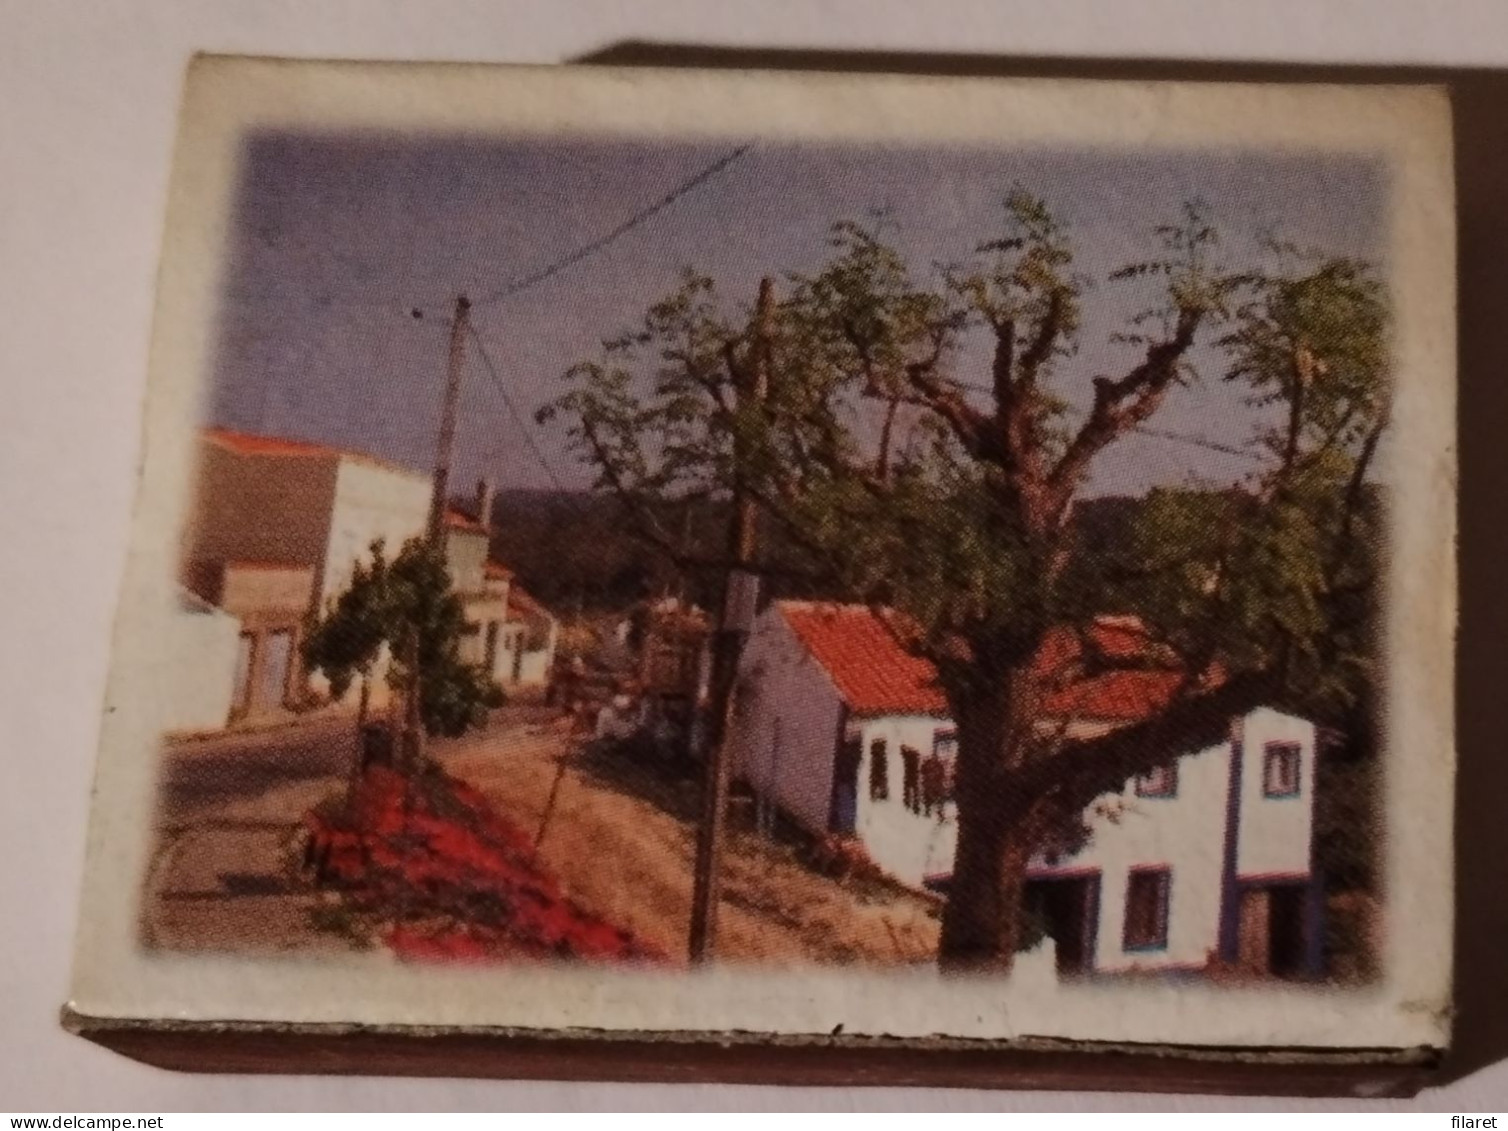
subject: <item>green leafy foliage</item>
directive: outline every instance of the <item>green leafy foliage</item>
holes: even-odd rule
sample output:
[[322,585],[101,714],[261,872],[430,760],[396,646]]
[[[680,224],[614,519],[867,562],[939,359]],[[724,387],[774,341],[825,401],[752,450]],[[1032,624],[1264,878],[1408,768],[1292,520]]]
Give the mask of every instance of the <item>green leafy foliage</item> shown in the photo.
[[[649,308],[643,323],[567,374],[568,388],[540,417],[563,420],[570,441],[603,486],[643,512],[645,501],[724,500],[738,490],[762,504],[768,573],[803,572],[824,595],[900,611],[909,645],[935,663],[959,729],[959,843],[976,829],[1044,831],[1059,783],[1039,768],[1052,757],[1100,782],[1105,767],[1069,757],[1034,715],[1033,662],[1049,630],[1110,614],[1136,614],[1197,691],[1216,673],[1237,686],[1279,687],[1279,704],[1343,726],[1372,698],[1376,559],[1382,523],[1369,473],[1387,417],[1387,298],[1367,265],[1272,245],[1236,270],[1221,262],[1220,230],[1198,201],[1149,234],[1150,255],[1111,272],[1104,283],[1131,291],[1143,312],[1102,334],[1136,354],[1119,377],[1075,371],[1091,281],[1076,270],[1072,233],[1044,201],[1016,186],[1003,198],[1000,227],[973,242],[972,254],[922,278],[891,241],[889,217],[833,225],[826,262],[812,273],[787,275],[768,319],[729,305],[708,278],[688,270],[677,290]],[[1154,417],[1171,390],[1194,379],[1195,344],[1202,341],[1224,356],[1223,377],[1246,387],[1260,469],[1232,487],[1164,486],[1120,513],[1109,541],[1075,521],[1075,497],[1097,456]],[[1009,885],[998,876],[957,876],[944,925],[944,948],[1014,950],[1009,926],[996,944],[980,942],[1012,917],[957,906],[988,908]],[[958,372],[979,336],[990,346],[982,373]],[[1130,776],[1149,756],[1144,751],[1115,764]],[[755,372],[769,375],[767,395],[756,396]],[[1023,820],[998,819],[1006,801]]]
[[413,633],[418,635],[421,717],[428,734],[454,736],[485,724],[487,709],[502,705],[503,695],[482,666],[461,661],[458,648],[466,626],[463,605],[452,590],[443,555],[423,539],[410,539],[391,562],[380,539],[370,546],[370,564],[356,564],[350,584],[306,630],[302,653],[307,667],[324,673],[336,697],[344,694],[357,676],[368,678],[385,650],[393,660],[388,679],[395,688],[406,687],[410,676],[403,663]]
[[343,697],[357,677],[368,678],[385,644],[392,634],[394,617],[389,591],[388,567],[381,540],[371,544],[371,563],[356,562],[350,584],[332,602],[323,616],[311,617],[303,632],[302,655],[307,669],[323,671],[335,698]]

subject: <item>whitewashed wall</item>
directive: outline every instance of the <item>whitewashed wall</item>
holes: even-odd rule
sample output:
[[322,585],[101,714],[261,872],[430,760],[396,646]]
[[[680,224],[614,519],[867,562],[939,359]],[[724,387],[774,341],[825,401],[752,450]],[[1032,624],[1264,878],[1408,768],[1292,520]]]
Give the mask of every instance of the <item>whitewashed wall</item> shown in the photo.
[[[485,567],[488,555],[490,538],[485,532],[468,528],[450,527],[446,529],[445,546],[447,567],[449,571],[453,588],[462,593],[480,593],[485,587]],[[424,517],[427,523],[427,508]],[[501,595],[506,601],[506,592]],[[426,494],[426,509],[428,505],[428,498]]]
[[[370,560],[369,545],[379,537],[385,541],[385,553],[391,561],[408,539],[424,532],[427,523],[430,489],[428,481],[420,475],[348,458],[338,459],[323,560],[318,567],[316,599],[321,607],[348,586],[356,562]],[[384,708],[392,702],[392,692],[386,679],[392,660],[385,646],[374,668],[370,686],[370,708]],[[309,690],[319,696],[329,695],[329,683],[320,673],[310,674]],[[353,685],[340,702],[353,708],[359,699],[359,685]]]
[[[926,815],[910,811],[904,804],[904,764],[900,752],[902,744],[913,747],[924,758],[932,752],[936,731],[954,729],[950,720],[929,716],[890,716],[866,720],[862,725],[863,752],[858,781],[857,833],[873,860],[901,882],[920,887],[928,877],[951,875],[956,848],[956,823],[953,803],[947,803],[941,820],[936,812]],[[871,798],[870,783],[875,741],[884,741],[887,763],[888,796],[884,801]]]
[[[1315,727],[1311,722],[1267,708],[1259,708],[1244,717],[1238,730],[1243,760],[1240,814],[1237,847],[1237,874],[1242,878],[1306,875],[1310,872],[1315,762]],[[1291,742],[1300,745],[1300,788],[1296,797],[1265,797],[1263,787],[1265,748],[1269,742]]]
[[[1120,792],[1102,795],[1091,806],[1086,820],[1093,834],[1085,848],[1073,856],[1051,861],[1038,857],[1031,866],[1032,875],[1044,877],[1094,870],[1100,871],[1099,925],[1095,945],[1095,967],[1101,971],[1203,965],[1217,946],[1222,882],[1222,868],[1231,754],[1227,743],[1179,758],[1176,796],[1165,798],[1137,797],[1133,781]],[[1163,867],[1170,869],[1167,946],[1160,950],[1126,950],[1123,945],[1127,885],[1132,868]]]
[[233,699],[240,623],[234,616],[207,605],[191,608],[180,605],[165,622],[173,638],[151,652],[156,669],[150,686],[162,692],[158,713],[164,733],[208,731],[226,727]]
[[426,531],[431,489],[428,479],[421,475],[343,457],[339,462],[324,561],[318,583],[321,604],[347,587],[356,561],[368,559],[368,548],[374,539],[383,538],[389,559],[397,555],[405,541]]
[[834,756],[842,707],[840,699],[826,672],[805,650],[773,606],[758,617],[743,652],[732,731],[733,774],[762,795],[774,799],[778,806],[810,831],[821,834],[827,830]]
[[556,630],[552,624],[545,647],[533,650],[525,649],[519,665],[519,678],[517,682],[519,686],[538,687],[547,684],[554,659]]

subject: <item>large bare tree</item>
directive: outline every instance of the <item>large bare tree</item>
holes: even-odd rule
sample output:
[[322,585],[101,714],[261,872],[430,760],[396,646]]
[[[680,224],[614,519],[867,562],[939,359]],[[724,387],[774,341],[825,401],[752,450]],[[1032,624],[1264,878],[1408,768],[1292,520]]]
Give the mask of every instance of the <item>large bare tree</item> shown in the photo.
[[[759,500],[777,542],[832,595],[894,611],[898,633],[934,665],[958,729],[956,861],[941,933],[940,960],[949,968],[1008,968],[1021,938],[1023,892],[1029,859],[1100,793],[1225,735],[1233,715],[1325,689],[1344,699],[1367,677],[1366,617],[1376,516],[1369,504],[1368,475],[1387,418],[1384,292],[1366,264],[1273,245],[1234,271],[1219,263],[1220,235],[1197,205],[1149,234],[1149,257],[1093,282],[1075,271],[1073,239],[1043,201],[1017,188],[1004,198],[1000,228],[925,286],[886,238],[888,220],[834,225],[827,262],[816,274],[786,276],[773,318],[728,309],[709,279],[688,271],[676,292],[650,307],[642,325],[606,344],[603,357],[572,368],[567,392],[540,415],[565,419],[572,441],[606,488],[629,500],[725,496],[735,486]],[[1151,422],[1178,386],[1201,379],[1237,382],[1253,433],[1251,473],[1236,484],[1153,490],[1114,546],[1087,553],[1074,505],[1097,456]],[[1082,650],[1078,669],[1050,670],[1037,661],[1049,631],[1086,628],[1105,613],[1139,615],[1159,664],[1179,674],[1175,691],[1156,716],[1089,741],[1068,741],[1042,710],[1057,681],[1127,659]],[[1126,359],[1120,372],[1088,372],[1079,360],[1088,286],[1125,287],[1145,300],[1145,313],[1097,332]],[[757,365],[768,365],[769,387],[762,399],[745,396]],[[675,544],[640,507],[643,535],[667,549]]]

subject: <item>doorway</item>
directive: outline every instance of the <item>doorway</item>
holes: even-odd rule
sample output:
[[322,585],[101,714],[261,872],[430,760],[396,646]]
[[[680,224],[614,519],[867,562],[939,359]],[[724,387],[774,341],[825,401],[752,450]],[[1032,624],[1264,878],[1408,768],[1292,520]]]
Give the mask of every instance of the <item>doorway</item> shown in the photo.
[[1301,976],[1305,971],[1306,943],[1306,887],[1299,884],[1287,884],[1272,887],[1269,892],[1269,972],[1278,977],[1289,978]]
[[263,639],[263,654],[257,680],[256,707],[263,710],[271,710],[281,707],[285,702],[291,666],[293,636],[290,630],[275,630],[267,633]]
[[1307,913],[1307,886],[1301,883],[1279,883],[1246,887],[1240,895],[1237,964],[1244,973],[1289,978],[1305,974],[1308,936]]
[[862,745],[860,739],[852,739],[840,743],[835,759],[829,811],[829,832],[846,835],[855,832],[857,820],[857,790],[860,765],[862,760]]
[[243,633],[239,636],[235,666],[231,717],[239,717],[247,712],[251,703],[252,686],[251,682],[255,658],[255,636],[251,633]]
[[1100,873],[1092,872],[1070,876],[1029,879],[1025,887],[1024,902],[1027,915],[1036,918],[1045,934],[1054,939],[1057,971],[1061,975],[1082,974],[1093,970],[1097,937],[1100,883]]

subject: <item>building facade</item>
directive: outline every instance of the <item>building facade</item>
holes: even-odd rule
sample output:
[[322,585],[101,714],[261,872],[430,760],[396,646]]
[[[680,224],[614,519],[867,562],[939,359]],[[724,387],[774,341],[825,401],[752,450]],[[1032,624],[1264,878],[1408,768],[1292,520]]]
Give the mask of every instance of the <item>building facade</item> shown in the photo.
[[533,691],[542,690],[548,685],[552,676],[558,639],[558,621],[548,609],[515,582],[509,590],[505,635],[497,667],[498,682],[506,689]]
[[178,588],[176,606],[164,626],[169,638],[151,652],[152,662],[156,667],[148,686],[165,691],[165,699],[157,714],[165,721],[168,734],[190,734],[221,729],[232,713],[233,695],[240,656],[241,627],[236,618],[184,588]]
[[[219,724],[263,717],[326,699],[329,684],[302,669],[299,649],[308,616],[323,610],[348,587],[357,563],[369,560],[372,543],[381,540],[390,556],[427,530],[432,488],[430,476],[363,454],[308,442],[209,428],[201,434],[197,496],[180,548],[184,586],[200,601],[240,622],[226,712]],[[511,573],[489,559],[492,490],[485,482],[479,485],[472,516],[452,507],[445,515],[445,553],[454,588],[466,611],[467,633],[461,645],[463,659],[484,665],[501,684],[518,666],[507,642],[528,632],[510,607]],[[370,680],[371,706],[379,709],[390,701],[385,655]],[[355,688],[347,695],[353,705],[359,693]]]
[[[194,508],[184,533],[183,560],[186,583],[197,595],[238,618],[242,625],[230,721],[272,715],[328,693],[327,684],[303,671],[298,655],[306,616],[323,608],[349,584],[356,563],[368,557],[371,544],[380,538],[393,554],[407,539],[423,533],[429,509],[430,483],[426,476],[366,455],[300,441],[209,428],[201,434],[198,488]],[[381,706],[387,695],[386,681],[372,680],[373,702]]]
[[[1312,861],[1316,728],[1311,722],[1264,707],[1232,720],[1228,741],[1182,755],[1166,767],[1095,799],[1083,814],[1083,844],[1037,854],[1028,867],[1027,908],[1053,939],[1060,971],[1106,973],[1224,967],[1286,976],[1318,972],[1322,889]],[[731,744],[736,777],[812,833],[855,836],[878,866],[905,884],[946,891],[956,848],[957,824],[951,784],[958,737],[930,664],[908,652],[890,625],[867,607],[778,601],[757,618],[741,664]],[[1063,682],[1044,703],[1043,732],[1083,739],[1147,717],[1166,703],[1179,677],[1153,665],[1144,670],[1113,670]],[[1139,646],[1133,624],[1108,618],[1096,626],[1094,645],[1104,652]],[[1074,657],[1074,640],[1053,635],[1042,660],[1057,666]]]

